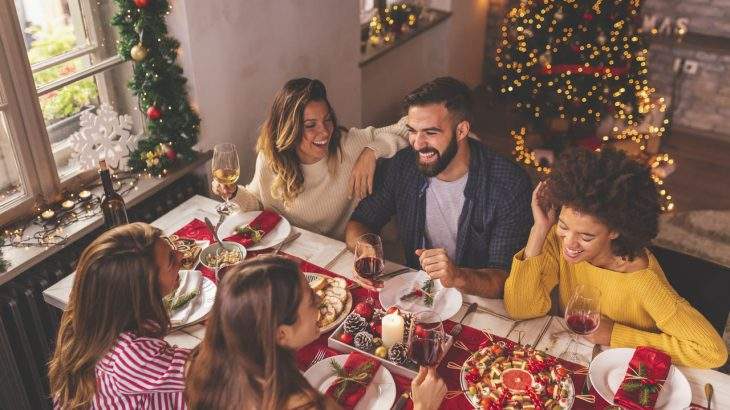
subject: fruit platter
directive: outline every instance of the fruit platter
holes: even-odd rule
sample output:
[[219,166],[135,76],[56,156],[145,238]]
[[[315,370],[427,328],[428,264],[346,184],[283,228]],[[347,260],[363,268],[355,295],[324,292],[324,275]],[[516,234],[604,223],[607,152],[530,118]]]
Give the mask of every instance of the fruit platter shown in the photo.
[[547,410],[571,409],[575,394],[570,371],[559,363],[557,359],[529,346],[518,345],[509,341],[493,341],[487,340],[464,363],[461,370],[461,386],[467,398],[475,408],[493,410],[501,409],[512,410],[520,409]]

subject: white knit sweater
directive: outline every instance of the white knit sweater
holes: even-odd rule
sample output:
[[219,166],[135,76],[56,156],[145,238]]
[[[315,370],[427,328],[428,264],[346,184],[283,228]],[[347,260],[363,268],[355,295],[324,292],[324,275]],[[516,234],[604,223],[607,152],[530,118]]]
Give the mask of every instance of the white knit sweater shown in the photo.
[[345,226],[358,202],[354,197],[350,200],[348,183],[352,169],[363,149],[370,148],[374,150],[377,158],[391,157],[399,150],[408,145],[407,132],[404,118],[397,123],[383,128],[368,127],[364,129],[352,128],[343,134],[341,139],[342,159],[334,173],[329,173],[327,157],[313,164],[301,164],[304,179],[302,191],[287,208],[282,201],[273,197],[270,189],[276,176],[266,162],[266,158],[259,152],[256,162],[255,173],[250,183],[244,187],[240,185],[235,199],[243,211],[266,209],[275,210],[296,226],[341,240],[344,239]]

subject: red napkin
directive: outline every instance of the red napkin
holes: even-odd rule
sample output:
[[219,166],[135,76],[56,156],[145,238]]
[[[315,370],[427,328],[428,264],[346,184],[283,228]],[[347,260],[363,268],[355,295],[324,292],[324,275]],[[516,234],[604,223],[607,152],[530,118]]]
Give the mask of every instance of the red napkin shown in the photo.
[[[343,367],[345,372],[353,377],[357,378],[357,382],[350,380],[345,390],[341,395],[339,399],[335,397],[335,393],[342,379],[338,378],[328,389],[326,393],[329,396],[335,398],[335,400],[346,409],[353,409],[365,394],[367,387],[378,370],[380,366],[380,362],[359,353],[354,352],[350,353]],[[371,363],[371,367],[367,373],[367,377],[361,378],[357,377],[353,373],[367,363]]]
[[[281,216],[275,212],[267,210],[264,210],[252,221],[247,225],[253,230],[261,231],[262,237],[274,229],[281,219]],[[252,233],[246,232],[248,233],[237,233],[224,239],[225,240],[238,242],[247,248],[256,244],[252,236]]]
[[627,369],[626,375],[614,397],[614,403],[630,410],[649,410],[654,408],[658,394],[665,382],[671,365],[671,359],[665,352],[649,347],[637,347]]
[[204,240],[213,241],[213,235],[204,222],[196,218],[175,232],[176,235],[196,240]]

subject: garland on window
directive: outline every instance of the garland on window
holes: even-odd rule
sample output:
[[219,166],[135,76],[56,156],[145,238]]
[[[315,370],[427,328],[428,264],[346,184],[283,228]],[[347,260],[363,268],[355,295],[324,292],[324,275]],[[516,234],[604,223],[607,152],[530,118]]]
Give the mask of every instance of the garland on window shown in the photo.
[[140,140],[135,150],[129,154],[128,164],[131,170],[147,172],[158,175],[166,174],[169,168],[179,163],[192,161],[197,155],[192,147],[197,143],[200,119],[190,106],[185,86],[186,82],[182,69],[176,62],[179,42],[168,35],[165,17],[169,12],[170,6],[167,0],[115,0],[118,9],[111,23],[119,29],[118,53],[126,61],[134,61],[133,79],[127,84],[137,98],[140,109],[146,118],[146,137]]
[[[9,267],[9,263],[3,256],[2,250],[0,248],[0,273],[2,273],[6,272],[7,268]],[[0,247],[4,246],[5,240],[5,239],[4,235],[0,232]]]

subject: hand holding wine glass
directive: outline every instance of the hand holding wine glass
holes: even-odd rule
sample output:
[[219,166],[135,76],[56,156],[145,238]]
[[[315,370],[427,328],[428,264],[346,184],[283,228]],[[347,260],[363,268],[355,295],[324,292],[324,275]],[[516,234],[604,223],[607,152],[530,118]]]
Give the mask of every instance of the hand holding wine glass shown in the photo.
[[572,332],[581,335],[587,335],[592,333],[598,329],[601,320],[600,307],[600,290],[592,286],[581,284],[577,285],[571,298],[566,307],[565,316],[566,323]]
[[[383,272],[384,264],[382,242],[381,237],[375,234],[369,233],[361,236],[357,239],[354,252],[354,269],[356,274],[370,284],[375,282],[375,278]],[[368,302],[372,304],[373,300],[370,288],[368,294]]]
[[212,162],[212,173],[214,180],[224,188],[219,190],[227,195],[222,195],[225,202],[217,207],[216,210],[221,213],[230,214],[238,210],[238,206],[234,203],[230,201],[230,191],[228,187],[235,186],[240,174],[239,159],[235,145],[230,143],[215,144]]

